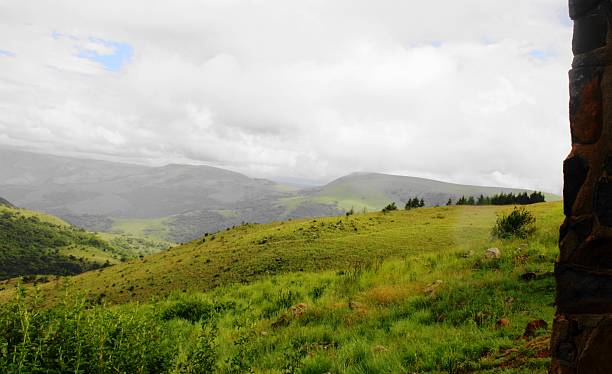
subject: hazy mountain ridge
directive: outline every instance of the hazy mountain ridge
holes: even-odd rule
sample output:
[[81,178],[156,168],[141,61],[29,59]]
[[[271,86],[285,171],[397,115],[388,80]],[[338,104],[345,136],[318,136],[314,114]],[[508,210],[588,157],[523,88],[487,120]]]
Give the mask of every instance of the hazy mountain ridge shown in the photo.
[[93,231],[126,233],[125,225],[119,225],[117,220],[150,220],[154,228],[142,228],[147,222],[139,222],[139,231],[148,237],[148,232],[160,232],[159,225],[165,226],[157,238],[183,242],[245,222],[262,223],[309,217],[340,215],[352,208],[357,211],[379,210],[393,200],[401,207],[409,198],[420,197],[429,205],[445,205],[449,198],[455,201],[462,196],[474,196],[525,191],[517,189],[460,185],[420,178],[373,173],[355,173],[339,178],[324,186],[300,189],[264,179],[252,178],[242,174],[210,166],[170,165],[155,167],[47,155],[14,150],[0,149],[0,194],[20,206],[56,215],[77,226]]
[[3,205],[9,207],[14,207],[9,201],[5,199],[0,197],[0,205]]

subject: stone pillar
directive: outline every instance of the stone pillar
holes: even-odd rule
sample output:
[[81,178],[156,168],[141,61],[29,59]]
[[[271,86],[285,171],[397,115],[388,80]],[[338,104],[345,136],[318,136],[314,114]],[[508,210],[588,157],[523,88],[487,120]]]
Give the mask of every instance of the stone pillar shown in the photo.
[[569,109],[572,149],[564,164],[564,211],[566,218],[560,230],[560,254],[555,267],[557,290],[556,304],[557,308],[551,343],[552,362],[550,373],[612,373],[612,42],[609,31],[612,18],[612,0],[569,0],[570,15],[574,22],[574,33],[572,46],[574,59],[569,75],[570,97]]

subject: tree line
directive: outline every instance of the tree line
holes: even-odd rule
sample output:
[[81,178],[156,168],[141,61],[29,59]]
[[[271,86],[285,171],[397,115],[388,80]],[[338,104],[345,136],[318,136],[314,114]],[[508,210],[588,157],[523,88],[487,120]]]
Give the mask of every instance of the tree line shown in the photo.
[[[447,206],[454,205],[526,205],[544,202],[546,201],[543,193],[539,191],[535,191],[530,194],[526,192],[516,194],[512,193],[500,193],[495,195],[489,196],[480,195],[479,197],[469,196],[467,197],[463,196],[454,203],[451,198],[448,199]],[[421,198],[415,197],[409,199],[405,205],[405,210],[409,210],[424,207],[426,202]],[[399,210],[394,201],[382,209],[382,213]]]
[[[467,197],[463,196],[458,200],[456,201],[455,205],[514,205],[512,204],[521,205],[526,205],[545,202],[545,197],[543,193],[538,191],[531,193],[523,192],[515,195],[514,193],[502,193],[491,196],[484,196],[481,194],[477,199],[472,196]],[[452,199],[449,199],[447,205],[453,205]]]

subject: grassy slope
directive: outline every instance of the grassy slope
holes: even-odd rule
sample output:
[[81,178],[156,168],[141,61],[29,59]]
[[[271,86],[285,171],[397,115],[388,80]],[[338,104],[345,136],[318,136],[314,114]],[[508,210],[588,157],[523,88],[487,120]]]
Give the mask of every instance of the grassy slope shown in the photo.
[[[394,212],[390,214],[374,213],[363,215],[283,222],[260,225],[247,225],[196,241],[138,260],[99,271],[83,274],[71,280],[78,289],[88,289],[95,295],[103,293],[110,302],[144,301],[153,296],[164,296],[174,291],[192,290],[197,291],[208,290],[220,285],[236,282],[246,282],[271,274],[294,271],[319,271],[329,269],[346,269],[374,258],[405,257],[425,253],[438,253],[450,250],[480,251],[491,245],[489,233],[498,212],[510,208],[488,206],[484,207],[443,207]],[[561,203],[546,203],[530,207],[546,225],[559,226]],[[51,286],[47,285],[48,292],[52,295],[56,294]]]
[[[520,339],[526,323],[537,318],[552,322],[555,279],[545,274],[552,271],[562,210],[561,203],[547,203],[528,207],[536,215],[538,231],[527,240],[494,241],[488,236],[497,211],[510,209],[497,207],[447,207],[352,217],[348,220],[330,219],[243,227],[220,235],[205,244],[195,243],[138,262],[75,277],[75,285],[96,290],[96,282],[115,281],[122,289],[128,284],[136,285],[132,299],[140,299],[175,288],[207,289],[216,284],[226,284],[205,293],[177,293],[167,299],[150,303],[94,308],[91,316],[120,315],[122,320],[143,319],[157,331],[158,336],[146,337],[150,350],[178,347],[179,351],[188,352],[201,328],[185,320],[200,315],[215,321],[216,369],[221,372],[241,372],[250,367],[256,372],[353,373],[425,372],[500,372],[545,373],[547,364],[548,331],[538,331],[539,337],[527,340]],[[483,253],[490,245],[500,248],[503,255],[498,259],[485,259]],[[131,297],[107,289],[109,301],[125,301]],[[520,280],[520,275],[528,271],[544,275],[530,282]],[[303,313],[294,314],[288,308],[299,303],[305,304]],[[251,280],[261,278],[246,285],[225,283],[235,280]],[[497,327],[495,322],[502,318],[509,320],[509,326]],[[184,317],[167,320],[168,310]],[[95,320],[89,320],[83,329],[95,329]],[[210,305],[224,306],[210,316]],[[266,276],[261,270],[285,274]],[[439,286],[428,292],[429,286],[439,280]],[[337,270],[315,271],[327,268]]]
[[0,205],[0,225],[2,225],[2,243],[0,243],[0,280],[16,276],[29,275],[73,274],[97,268],[105,264],[113,265],[142,254],[148,254],[168,248],[170,243],[147,240],[121,235],[88,233],[75,228],[57,217],[33,211]]
[[22,209],[13,208],[2,205],[0,209],[1,240],[0,247],[0,280],[18,276],[31,275],[73,274],[99,267],[106,263],[112,264],[119,263],[122,253],[93,234],[76,229],[56,217]]

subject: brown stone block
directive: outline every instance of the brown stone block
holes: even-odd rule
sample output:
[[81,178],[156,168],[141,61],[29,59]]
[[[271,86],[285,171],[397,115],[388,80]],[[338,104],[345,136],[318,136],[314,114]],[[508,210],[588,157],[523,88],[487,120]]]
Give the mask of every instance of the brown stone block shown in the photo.
[[576,155],[569,158],[564,161],[564,186],[563,190],[564,202],[564,212],[566,216],[571,216],[573,211],[573,206],[580,191],[587,177],[589,169],[587,161],[581,157]]
[[558,373],[582,373],[589,374],[612,373],[612,354],[610,350],[612,346],[612,315],[576,315],[570,316],[558,315],[555,320],[554,330],[551,342],[551,350],[553,357],[553,361],[551,365],[551,372]]
[[584,241],[590,236],[593,229],[593,218],[587,215],[574,218],[567,218],[561,227],[560,232],[560,262],[570,262],[575,256],[576,251],[580,248]]
[[604,15],[595,13],[596,14],[590,14],[578,19],[574,22],[574,30],[572,44],[572,50],[575,55],[586,53],[605,46],[608,32],[608,25],[606,17]]
[[612,226],[612,182],[605,177],[600,179],[597,185],[595,193],[595,210],[597,214],[600,225],[601,224],[609,227]]
[[575,20],[583,16],[601,2],[601,0],[569,0],[569,14],[572,20]]
[[600,271],[593,271],[578,265],[573,265],[562,263],[557,263],[555,267],[555,271],[557,286],[557,291],[556,304],[560,313],[569,314],[585,314],[612,313],[612,272]]
[[570,72],[570,124],[572,139],[572,143],[587,144],[591,144],[596,142],[601,135],[603,122],[603,107],[601,85],[601,81],[603,69],[599,67],[574,68]]

